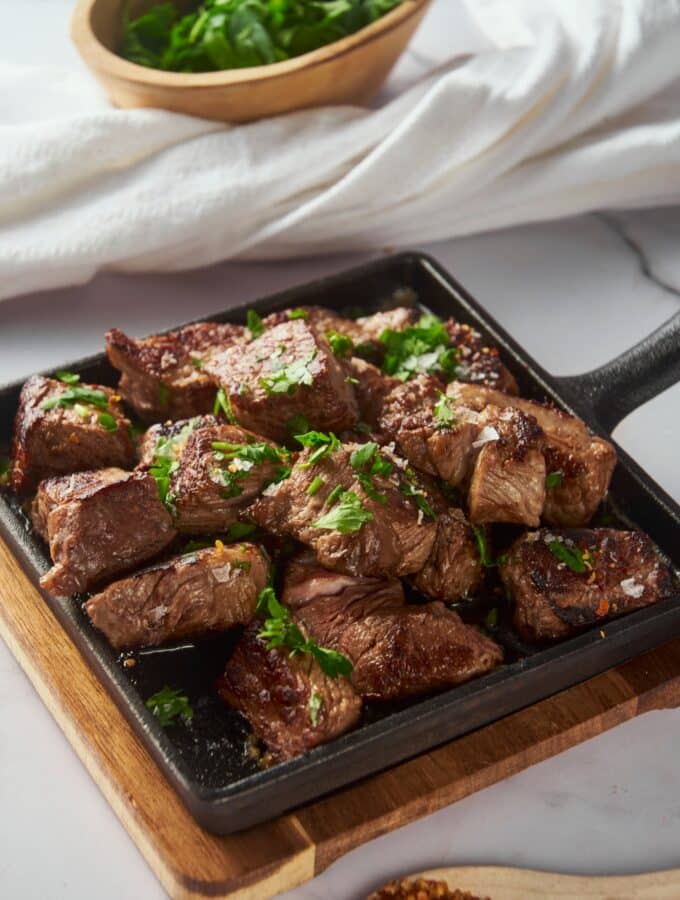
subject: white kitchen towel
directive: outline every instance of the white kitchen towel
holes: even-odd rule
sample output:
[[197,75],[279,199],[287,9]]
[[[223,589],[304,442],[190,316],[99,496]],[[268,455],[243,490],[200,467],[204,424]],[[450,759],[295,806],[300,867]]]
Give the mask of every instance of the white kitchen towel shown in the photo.
[[486,41],[467,55],[448,59],[381,107],[369,109],[343,107],[299,113],[246,126],[229,127],[159,111],[113,110],[86,74],[0,64],[0,297],[86,281],[100,268],[122,271],[170,270],[200,266],[233,257],[261,259],[414,244],[604,207],[628,207],[676,202],[680,197],[680,0],[468,0]]

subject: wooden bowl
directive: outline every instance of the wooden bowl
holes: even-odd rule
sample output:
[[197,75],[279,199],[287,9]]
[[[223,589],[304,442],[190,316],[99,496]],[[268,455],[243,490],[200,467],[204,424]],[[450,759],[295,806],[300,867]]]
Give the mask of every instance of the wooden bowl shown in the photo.
[[[377,92],[408,43],[425,13],[430,0],[407,0],[376,22],[348,37],[309,53],[280,63],[243,69],[196,74],[165,72],[137,65],[118,56],[115,51],[120,39],[123,10],[126,0],[79,0],[74,11],[71,28],[72,38],[81,56],[117,106],[124,108],[154,107],[226,122],[245,122],[306,108],[327,105],[362,104]],[[129,4],[130,16],[137,16],[157,0],[137,0]]]

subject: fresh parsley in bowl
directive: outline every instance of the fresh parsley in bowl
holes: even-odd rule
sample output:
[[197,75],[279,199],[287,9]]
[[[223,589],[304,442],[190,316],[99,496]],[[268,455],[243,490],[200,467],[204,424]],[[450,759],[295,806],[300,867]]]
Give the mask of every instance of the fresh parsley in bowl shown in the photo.
[[173,2],[160,2],[135,19],[124,13],[123,32],[119,50],[121,56],[140,65],[166,71],[197,73],[250,67],[271,64],[303,55],[355,33],[400,5],[403,0],[203,0],[187,13],[182,13]]

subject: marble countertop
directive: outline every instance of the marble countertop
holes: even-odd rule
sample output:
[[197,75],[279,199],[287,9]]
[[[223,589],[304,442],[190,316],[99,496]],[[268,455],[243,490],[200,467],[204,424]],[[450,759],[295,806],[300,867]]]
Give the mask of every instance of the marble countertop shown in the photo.
[[[680,819],[680,772],[676,763],[680,736],[680,711],[663,711],[644,716],[348,854],[317,879],[285,895],[286,900],[361,898],[368,890],[397,875],[441,865],[504,864],[575,873],[619,874],[677,866]],[[422,248],[443,263],[546,368],[556,374],[574,374],[599,365],[636,342],[680,308],[679,209],[597,215],[484,235]],[[111,900],[163,897],[161,888],[10,654],[0,642],[0,881],[2,895],[17,900],[34,897]],[[181,275],[128,277],[105,273],[83,287],[10,300],[0,307],[0,384],[101,348],[103,331],[114,324],[139,335],[356,264],[358,257],[335,257],[273,264],[228,264]],[[674,387],[627,418],[615,432],[616,439],[674,498],[679,499],[680,387]],[[70,0],[0,0],[7,27],[0,32],[0,59],[25,59],[19,25],[38,12],[50,27],[30,34],[48,61],[78,66],[70,46],[51,37],[63,33]],[[400,73],[406,78],[418,66],[419,42]]]

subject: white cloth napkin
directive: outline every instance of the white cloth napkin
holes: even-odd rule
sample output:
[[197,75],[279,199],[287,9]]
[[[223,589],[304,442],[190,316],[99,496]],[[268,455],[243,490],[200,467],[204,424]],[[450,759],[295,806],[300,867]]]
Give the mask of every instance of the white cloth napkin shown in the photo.
[[[234,257],[258,259],[414,244],[602,207],[628,207],[675,202],[680,195],[680,0],[468,0],[486,40],[485,48],[447,60],[378,109],[338,108],[310,111],[235,128],[159,111],[113,110],[86,74],[0,64],[0,297],[86,281],[100,268],[128,271],[187,269]],[[440,15],[443,0],[430,13]]]

